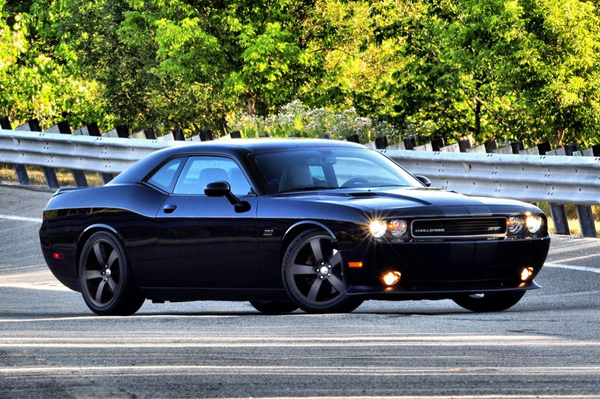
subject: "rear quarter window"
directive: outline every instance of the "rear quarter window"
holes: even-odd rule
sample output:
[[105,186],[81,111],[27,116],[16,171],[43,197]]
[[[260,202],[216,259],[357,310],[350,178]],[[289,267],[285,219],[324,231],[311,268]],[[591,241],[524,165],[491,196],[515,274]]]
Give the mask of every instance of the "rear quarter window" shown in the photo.
[[184,158],[177,158],[169,161],[160,168],[146,180],[147,183],[155,187],[167,192],[171,192],[174,185],[179,170],[183,162]]

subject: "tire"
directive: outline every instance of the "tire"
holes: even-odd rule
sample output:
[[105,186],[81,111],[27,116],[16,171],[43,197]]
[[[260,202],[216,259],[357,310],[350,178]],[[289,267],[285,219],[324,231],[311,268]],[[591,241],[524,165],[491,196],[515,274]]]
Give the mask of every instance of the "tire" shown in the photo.
[[338,250],[336,240],[328,234],[321,230],[314,229],[305,231],[297,236],[291,243],[287,249],[282,263],[282,278],[284,287],[288,295],[300,308],[309,313],[351,312],[361,304],[362,300],[350,297],[346,293],[344,278],[344,269],[341,254]]
[[124,249],[120,241],[111,233],[102,231],[94,233],[86,242],[82,250],[79,263],[79,277],[83,299],[89,308],[98,315],[130,315],[135,313],[142,305],[145,300],[134,283],[132,274],[129,267]]
[[468,310],[475,312],[494,312],[506,310],[517,304],[524,295],[525,295],[526,291],[509,291],[507,292],[496,292],[473,295],[465,295],[453,298],[453,301],[458,305]]
[[250,301],[250,303],[255,309],[264,314],[285,314],[290,313],[298,309],[298,306],[294,302],[290,301]]

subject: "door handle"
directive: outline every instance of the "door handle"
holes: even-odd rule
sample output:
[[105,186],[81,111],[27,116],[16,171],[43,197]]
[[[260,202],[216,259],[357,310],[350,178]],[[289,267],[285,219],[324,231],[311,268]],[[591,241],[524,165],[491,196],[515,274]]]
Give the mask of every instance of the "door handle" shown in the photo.
[[177,205],[171,204],[167,204],[169,205],[165,205],[163,209],[164,213],[170,213],[174,212],[177,207]]

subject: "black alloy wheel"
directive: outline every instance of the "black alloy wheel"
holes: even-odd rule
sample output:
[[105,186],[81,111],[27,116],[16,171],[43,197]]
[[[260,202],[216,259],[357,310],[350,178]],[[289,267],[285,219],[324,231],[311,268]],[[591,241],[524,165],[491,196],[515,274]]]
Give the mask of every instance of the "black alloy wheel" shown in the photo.
[[94,233],[86,242],[82,250],[79,263],[79,277],[83,298],[89,308],[98,315],[130,315],[135,313],[142,305],[145,299],[139,291],[133,280],[122,244],[112,233],[103,231]]
[[456,304],[468,310],[475,312],[494,312],[506,310],[517,304],[524,295],[525,295],[526,291],[508,291],[504,292],[493,292],[471,295],[463,295],[452,298]]
[[277,300],[273,301],[250,301],[250,303],[255,309],[264,314],[285,314],[290,313],[298,309],[298,306],[294,302],[290,301],[282,301]]
[[302,310],[311,313],[350,312],[357,308],[363,301],[348,296],[345,289],[343,259],[337,247],[336,240],[324,231],[315,229],[306,231],[300,234],[291,242],[285,254],[282,266],[282,273],[283,283],[288,295]]

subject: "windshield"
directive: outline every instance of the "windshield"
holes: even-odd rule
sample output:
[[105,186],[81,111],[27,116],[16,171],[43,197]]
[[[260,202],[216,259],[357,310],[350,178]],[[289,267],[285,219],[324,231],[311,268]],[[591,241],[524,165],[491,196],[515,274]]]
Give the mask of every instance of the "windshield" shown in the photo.
[[406,187],[422,187],[421,183],[388,158],[374,150],[358,149],[292,149],[256,154],[253,159],[263,182],[271,193],[278,193],[324,189],[351,188]]

